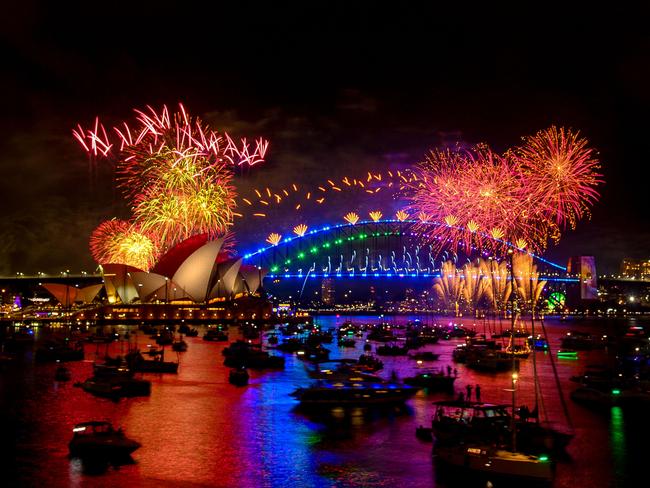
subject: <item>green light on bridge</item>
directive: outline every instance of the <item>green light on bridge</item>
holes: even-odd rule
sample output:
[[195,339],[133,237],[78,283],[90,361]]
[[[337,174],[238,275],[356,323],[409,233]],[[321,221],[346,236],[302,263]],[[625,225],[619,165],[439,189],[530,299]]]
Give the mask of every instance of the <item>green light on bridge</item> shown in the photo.
[[302,253],[299,253],[297,257],[300,259],[304,258],[305,256],[304,252],[300,252]]

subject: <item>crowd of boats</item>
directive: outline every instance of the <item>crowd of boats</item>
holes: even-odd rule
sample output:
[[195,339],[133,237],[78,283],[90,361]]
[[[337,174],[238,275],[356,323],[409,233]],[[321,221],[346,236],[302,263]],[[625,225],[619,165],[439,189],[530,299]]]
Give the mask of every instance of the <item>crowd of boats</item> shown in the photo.
[[[522,326],[497,333],[481,334],[475,329],[456,324],[430,325],[414,321],[401,326],[387,323],[365,324],[346,321],[335,329],[325,330],[313,324],[290,324],[266,329],[250,324],[241,324],[238,340],[230,341],[231,334],[226,326],[207,327],[202,337],[203,341],[227,343],[221,350],[224,365],[229,368],[228,380],[233,386],[244,387],[249,383],[249,370],[281,369],[285,367],[285,354],[293,354],[305,363],[310,383],[295,389],[292,394],[302,409],[397,407],[404,404],[419,391],[449,393],[450,399],[432,402],[431,426],[420,426],[415,433],[419,439],[433,441],[433,458],[446,469],[460,468],[494,477],[500,476],[545,481],[552,479],[554,461],[563,455],[573,436],[569,418],[561,428],[543,416],[537,400],[538,387],[535,379],[535,405],[528,406],[516,404],[514,384],[520,361],[535,360],[535,351],[546,351],[551,361],[565,353],[608,348],[613,350],[614,364],[588,366],[583,374],[570,378],[579,385],[569,396],[575,401],[591,407],[621,406],[629,408],[650,406],[650,351],[645,329],[638,326],[630,327],[623,336],[616,338],[570,330],[561,340],[557,351],[553,351],[542,325],[542,333],[535,335]],[[151,395],[151,383],[143,374],[174,374],[178,372],[181,356],[190,346],[183,338],[199,336],[199,331],[182,323],[178,328],[171,324],[161,329],[142,324],[138,333],[147,335],[157,345],[141,350],[129,341],[128,333],[121,337],[114,331],[107,334],[100,330],[87,336],[48,340],[35,347],[34,360],[41,363],[57,362],[55,381],[70,381],[71,375],[64,363],[84,359],[85,343],[97,344],[97,349],[118,339],[127,340],[127,350],[123,355],[109,356],[108,351],[93,363],[92,376],[74,384],[90,394],[115,400],[126,397]],[[455,395],[454,384],[458,377],[457,368],[427,368],[424,364],[438,360],[439,354],[421,347],[460,336],[465,341],[453,350],[453,360],[477,371],[492,373],[511,372],[513,399],[510,404],[494,404]],[[91,421],[75,425],[70,443],[70,455],[128,455],[140,446],[105,421]],[[409,377],[384,379],[379,373],[383,368],[382,356],[402,356],[418,365],[418,373]],[[3,344],[3,361],[10,362],[21,348],[34,343],[33,330],[17,329]],[[354,347],[359,340],[363,343],[363,353],[356,359],[332,360],[327,345],[336,342],[340,348]],[[166,360],[166,346],[176,355],[175,360]]]

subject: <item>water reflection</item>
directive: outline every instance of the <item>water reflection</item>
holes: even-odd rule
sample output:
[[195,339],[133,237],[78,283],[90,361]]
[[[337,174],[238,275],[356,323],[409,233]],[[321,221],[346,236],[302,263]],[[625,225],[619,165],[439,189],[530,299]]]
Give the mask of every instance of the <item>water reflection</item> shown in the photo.
[[621,407],[616,406],[611,408],[610,415],[610,443],[615,477],[623,482],[625,475],[625,453],[626,449],[625,436],[625,428],[623,412]]
[[[16,484],[40,486],[174,486],[191,484],[210,486],[330,486],[353,487],[376,486],[431,487],[436,484],[430,444],[415,438],[416,427],[430,425],[433,401],[450,397],[444,393],[418,392],[402,410],[340,409],[317,413],[300,410],[290,393],[311,383],[303,363],[287,353],[284,371],[252,371],[249,386],[240,389],[228,383],[228,368],[223,366],[222,343],[206,342],[198,338],[185,338],[190,348],[182,354],[178,375],[143,375],[153,383],[151,397],[123,399],[117,402],[96,398],[71,385],[90,376],[94,357],[125,352],[126,343],[86,345],[86,361],[65,364],[72,372],[71,382],[54,382],[55,364],[33,364],[30,351],[24,355],[23,364],[0,372],[0,419],[5,446],[15,451]],[[614,476],[629,479],[631,445],[640,439],[641,434],[630,435],[628,418],[613,410],[609,419],[569,402],[568,406],[575,424],[576,436],[568,450],[574,461],[558,465],[557,487],[613,486]],[[137,463],[107,468],[99,475],[66,455],[73,424],[92,419],[107,420],[143,445],[132,457]],[[480,383],[483,402],[510,403],[509,373],[478,373],[452,361],[452,350],[462,339],[452,339],[422,348],[440,355],[439,360],[423,365],[404,357],[384,357],[383,378],[388,378],[393,370],[400,379],[429,368],[457,368],[456,392]],[[563,415],[547,353],[537,352],[537,365],[548,419],[563,421]],[[587,351],[576,361],[557,361],[558,373],[565,391],[572,387],[568,377],[582,373],[585,364],[602,362],[603,351]],[[534,404],[534,389],[531,360],[521,363],[517,394],[518,404]],[[357,340],[354,347],[339,348],[336,344],[327,345],[332,359],[357,358],[363,353],[364,340]],[[547,322],[553,345],[566,330],[567,324]],[[153,341],[140,332],[130,336],[142,349]],[[317,320],[326,328],[336,326],[342,319],[323,317]],[[379,322],[379,316],[353,317],[354,322]],[[416,317],[389,318],[396,325]],[[230,340],[240,337],[237,328],[230,328]],[[423,317],[423,323],[433,323],[433,318]]]

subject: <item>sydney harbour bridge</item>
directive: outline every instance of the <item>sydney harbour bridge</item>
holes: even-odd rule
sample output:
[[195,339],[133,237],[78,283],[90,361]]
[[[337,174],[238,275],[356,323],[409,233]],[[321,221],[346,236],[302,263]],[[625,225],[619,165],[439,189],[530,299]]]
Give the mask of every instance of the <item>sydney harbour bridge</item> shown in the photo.
[[[473,258],[493,259],[488,252],[478,250],[468,253],[435,252],[433,246],[424,242],[421,232],[416,226],[421,226],[422,222],[415,220],[370,220],[327,226],[309,231],[304,234],[286,238],[275,244],[268,245],[243,255],[243,262],[257,266],[268,271],[267,278],[339,278],[356,279],[391,278],[414,278],[431,279],[439,276],[442,261],[453,261],[459,267]],[[531,253],[540,273],[540,280],[577,282],[577,278],[567,276],[567,268]],[[441,225],[433,222],[428,225]]]

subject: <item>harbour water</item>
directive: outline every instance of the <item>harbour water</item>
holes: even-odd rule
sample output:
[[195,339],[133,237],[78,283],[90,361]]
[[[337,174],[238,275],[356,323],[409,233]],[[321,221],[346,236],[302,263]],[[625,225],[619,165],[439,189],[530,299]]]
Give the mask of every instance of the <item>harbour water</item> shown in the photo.
[[[71,382],[54,382],[55,364],[35,364],[28,349],[20,363],[3,367],[0,371],[0,424],[3,446],[1,486],[69,487],[108,486],[174,487],[178,486],[297,487],[444,487],[452,484],[438,480],[431,454],[432,444],[417,439],[414,432],[419,425],[430,426],[433,401],[450,397],[442,393],[428,394],[421,390],[402,410],[385,412],[333,411],[324,416],[310,417],[300,412],[291,392],[310,383],[303,361],[288,353],[284,371],[252,371],[249,386],[237,388],[229,383],[221,352],[227,343],[206,342],[199,337],[185,339],[190,349],[180,355],[179,374],[144,374],[152,383],[151,396],[113,401],[95,397],[72,385],[91,376],[94,357],[124,352],[125,342],[85,345],[86,360],[66,363],[72,374]],[[559,375],[575,431],[566,459],[558,462],[554,486],[566,488],[644,486],[633,481],[646,478],[646,446],[650,430],[648,419],[615,407],[605,412],[594,412],[572,402],[567,396],[574,385],[568,378],[583,372],[585,365],[608,361],[606,351],[580,351],[578,360],[556,360]],[[143,445],[133,455],[134,463],[115,467],[89,467],[67,456],[73,424],[90,420],[109,420]],[[420,365],[405,357],[382,357],[385,367],[379,374],[388,379],[394,372],[400,378],[431,368],[457,368],[456,391],[465,391],[466,385],[480,384],[483,402],[510,403],[510,373],[477,373],[451,361],[452,350],[464,339],[450,339],[422,348],[441,354],[438,361]],[[548,416],[562,425],[567,425],[547,354],[538,353],[538,369]],[[633,325],[634,321],[545,321],[551,344],[557,350],[560,337],[570,329],[598,332]],[[413,315],[380,319],[376,316],[335,317],[325,315],[314,320],[326,329],[350,320],[359,324],[387,320],[395,325],[419,318]],[[532,359],[522,361],[516,403],[533,404]],[[335,343],[326,345],[333,358],[359,358],[364,341],[358,340],[355,348],[339,348]],[[131,344],[136,340],[143,350],[153,340],[131,327]],[[424,323],[460,322],[456,319],[419,317]],[[229,328],[230,341],[242,336],[236,327]],[[167,346],[166,360],[177,359]]]

